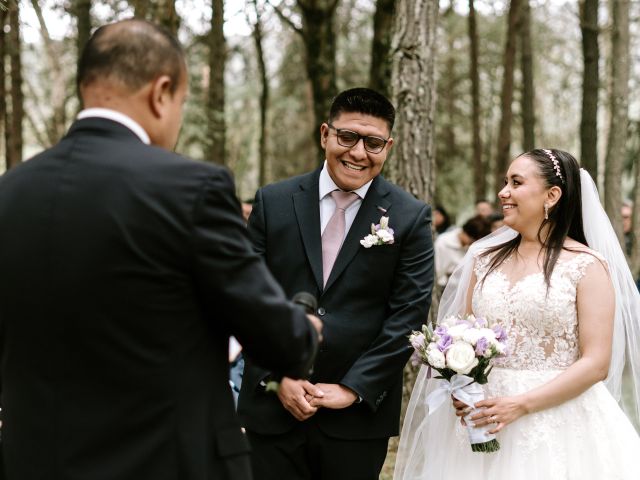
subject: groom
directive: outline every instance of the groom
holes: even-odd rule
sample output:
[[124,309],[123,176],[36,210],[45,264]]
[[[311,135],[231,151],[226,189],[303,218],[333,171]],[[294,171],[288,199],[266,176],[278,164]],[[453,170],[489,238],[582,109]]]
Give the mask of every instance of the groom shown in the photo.
[[[430,227],[430,208],[379,175],[394,140],[390,136],[396,111],[385,97],[365,87],[341,92],[333,102],[327,123],[322,124],[320,141],[327,159],[317,171],[262,188],[258,193],[248,228],[255,247],[265,258],[270,269],[289,295],[301,290],[312,292],[318,297],[317,313],[324,322],[324,339],[310,380],[278,379],[248,361],[239,402],[239,412],[252,444],[254,477],[258,480],[330,479],[335,480],[377,479],[386,456],[388,437],[398,434],[402,387],[402,371],[410,353],[407,336],[427,319],[433,279],[433,252]],[[382,215],[389,219],[380,243],[366,248],[360,243],[371,231],[371,224],[381,224]],[[275,384],[269,380],[280,380],[277,393],[270,391]]]

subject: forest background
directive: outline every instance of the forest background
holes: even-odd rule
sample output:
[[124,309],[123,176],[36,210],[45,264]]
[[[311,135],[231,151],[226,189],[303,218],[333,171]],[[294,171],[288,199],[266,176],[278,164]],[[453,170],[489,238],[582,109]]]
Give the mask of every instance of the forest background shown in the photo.
[[[622,241],[621,205],[626,201],[640,204],[640,88],[639,81],[640,3],[627,0],[285,0],[105,0],[0,0],[0,141],[0,174],[60,140],[80,108],[75,89],[75,69],[80,49],[96,26],[135,15],[159,22],[178,35],[186,50],[190,74],[190,90],[178,151],[199,160],[226,164],[235,175],[239,199],[251,199],[259,186],[311,170],[320,164],[319,125],[326,119],[332,97],[342,89],[368,85],[390,96],[398,110],[394,147],[383,174],[427,202],[444,206],[460,224],[472,215],[474,201],[485,198],[494,203],[510,158],[533,147],[552,147],[570,151],[597,180],[604,205]],[[636,279],[640,273],[640,207],[633,212],[632,252],[629,258]],[[413,376],[408,371],[407,392]],[[394,461],[391,454],[385,475]]]

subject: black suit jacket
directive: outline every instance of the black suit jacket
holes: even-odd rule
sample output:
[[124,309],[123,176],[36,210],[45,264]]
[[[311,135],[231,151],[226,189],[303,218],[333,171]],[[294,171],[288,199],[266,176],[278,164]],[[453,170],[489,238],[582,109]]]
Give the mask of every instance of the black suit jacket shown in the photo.
[[189,160],[162,149],[143,144],[129,129],[109,120],[92,118],[77,121],[59,144],[0,177],[0,325],[2,444],[6,477],[10,480],[60,479],[205,480],[250,478],[247,442],[241,432],[228,382],[228,337],[235,334],[253,360],[275,370],[301,377],[311,364],[317,337],[301,309],[290,304],[249,242],[230,176],[223,168]]
[[[258,192],[249,225],[254,247],[265,257],[268,267],[289,295],[301,290],[315,293],[319,300],[318,312],[324,323],[323,340],[314,368],[311,382],[338,383],[353,389],[364,401],[342,410],[320,409],[312,419],[329,435],[348,439],[389,437],[398,433],[402,388],[402,370],[410,354],[408,335],[426,321],[430,302],[433,279],[433,254],[429,207],[379,176],[374,179],[341,248],[325,288],[322,284],[322,262],[319,205],[319,170],[311,173],[265,187]],[[239,411],[243,424],[251,430],[264,434],[286,432],[298,421],[284,409],[275,394],[265,393],[259,382],[268,372],[250,363],[246,366],[239,402]],[[370,233],[371,223],[378,223],[383,213],[389,217],[389,225],[395,231],[395,244],[364,248],[359,241]]]

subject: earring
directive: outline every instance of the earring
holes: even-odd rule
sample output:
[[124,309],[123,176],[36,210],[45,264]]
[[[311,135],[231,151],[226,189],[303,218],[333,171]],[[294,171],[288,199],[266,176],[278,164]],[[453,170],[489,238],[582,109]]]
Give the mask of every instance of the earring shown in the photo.
[[547,203],[544,203],[544,219],[547,220],[549,219],[549,207]]

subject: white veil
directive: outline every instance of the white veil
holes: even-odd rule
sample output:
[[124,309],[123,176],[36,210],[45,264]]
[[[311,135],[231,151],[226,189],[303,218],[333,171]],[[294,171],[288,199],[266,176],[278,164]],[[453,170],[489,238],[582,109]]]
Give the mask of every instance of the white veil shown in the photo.
[[605,383],[616,400],[621,401],[621,391],[624,395],[624,407],[628,414],[638,419],[640,414],[640,295],[615,232],[600,202],[596,187],[591,176],[582,168],[580,172],[582,199],[583,230],[589,247],[601,254],[607,261],[616,296],[616,305],[611,363],[608,376]]
[[[625,373],[626,412],[640,419],[640,380],[640,296],[613,228],[601,204],[594,182],[585,170],[580,170],[582,197],[583,229],[589,247],[601,254],[607,261],[616,295],[616,307],[611,365],[605,383],[616,400],[620,401],[623,373]],[[427,367],[421,366],[406,412],[396,459],[394,479],[400,480],[410,460],[413,465],[422,463],[423,450],[421,434],[425,422],[429,421],[426,397],[439,383],[427,377]],[[476,253],[516,238],[517,232],[508,227],[503,227],[490,235],[472,244],[459,266],[450,277],[442,296],[437,317],[439,322],[446,316],[466,313],[467,295]]]

